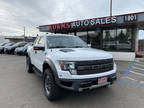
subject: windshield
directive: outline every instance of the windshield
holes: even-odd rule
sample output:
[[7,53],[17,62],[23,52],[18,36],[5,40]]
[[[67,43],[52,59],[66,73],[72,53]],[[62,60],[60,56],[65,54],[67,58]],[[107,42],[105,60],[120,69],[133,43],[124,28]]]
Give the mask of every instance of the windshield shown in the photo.
[[19,42],[17,43],[16,43],[13,45],[11,46],[17,46],[21,43]]
[[23,47],[26,48],[32,44],[30,43],[28,43]]
[[21,47],[25,45],[27,43],[23,42],[19,42],[15,44],[14,43],[13,47],[21,46]]
[[13,43],[9,43],[5,45],[6,47],[9,46],[11,46],[15,44]]
[[0,46],[3,46],[8,43],[1,43]]
[[74,36],[48,36],[47,38],[48,48],[87,48],[88,47],[86,43],[78,37]]

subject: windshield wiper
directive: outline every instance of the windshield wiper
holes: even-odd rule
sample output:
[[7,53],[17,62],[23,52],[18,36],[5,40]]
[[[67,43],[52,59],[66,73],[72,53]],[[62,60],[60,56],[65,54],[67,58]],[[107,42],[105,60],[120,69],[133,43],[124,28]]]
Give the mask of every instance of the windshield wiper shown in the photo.
[[50,49],[55,48],[68,48],[65,46],[56,46],[52,47],[49,47]]
[[83,46],[73,46],[76,48],[83,48]]
[[74,48],[87,48],[84,46],[74,46]]
[[70,48],[85,48],[82,46],[74,46],[72,47],[67,47]]

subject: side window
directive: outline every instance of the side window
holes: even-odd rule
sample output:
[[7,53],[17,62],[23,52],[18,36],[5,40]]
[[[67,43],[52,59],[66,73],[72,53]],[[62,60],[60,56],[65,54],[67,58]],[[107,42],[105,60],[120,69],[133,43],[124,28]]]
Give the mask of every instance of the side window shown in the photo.
[[44,46],[45,44],[44,37],[41,37],[38,42],[39,45]]

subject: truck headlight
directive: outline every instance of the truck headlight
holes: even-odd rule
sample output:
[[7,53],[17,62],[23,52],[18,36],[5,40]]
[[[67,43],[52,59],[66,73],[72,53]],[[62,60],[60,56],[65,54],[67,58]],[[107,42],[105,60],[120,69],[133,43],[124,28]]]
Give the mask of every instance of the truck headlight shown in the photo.
[[72,62],[60,61],[60,64],[61,70],[67,71],[71,71],[69,72],[73,75],[76,75],[77,74],[75,62]]
[[71,69],[75,69],[75,62],[69,62],[61,61],[60,64],[60,66],[62,70],[66,70],[66,71]]

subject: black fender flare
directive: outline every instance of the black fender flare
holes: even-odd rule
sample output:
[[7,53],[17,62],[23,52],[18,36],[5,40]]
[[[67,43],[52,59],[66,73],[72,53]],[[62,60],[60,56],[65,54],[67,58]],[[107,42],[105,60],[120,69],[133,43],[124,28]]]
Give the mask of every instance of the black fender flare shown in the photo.
[[[57,84],[58,85],[60,85],[60,81],[58,77],[58,73],[56,68],[53,62],[51,61],[53,60],[48,59],[44,61],[43,66],[43,72],[44,70],[44,64],[47,64],[52,71],[52,73]],[[43,73],[43,77],[45,75],[44,71]]]

